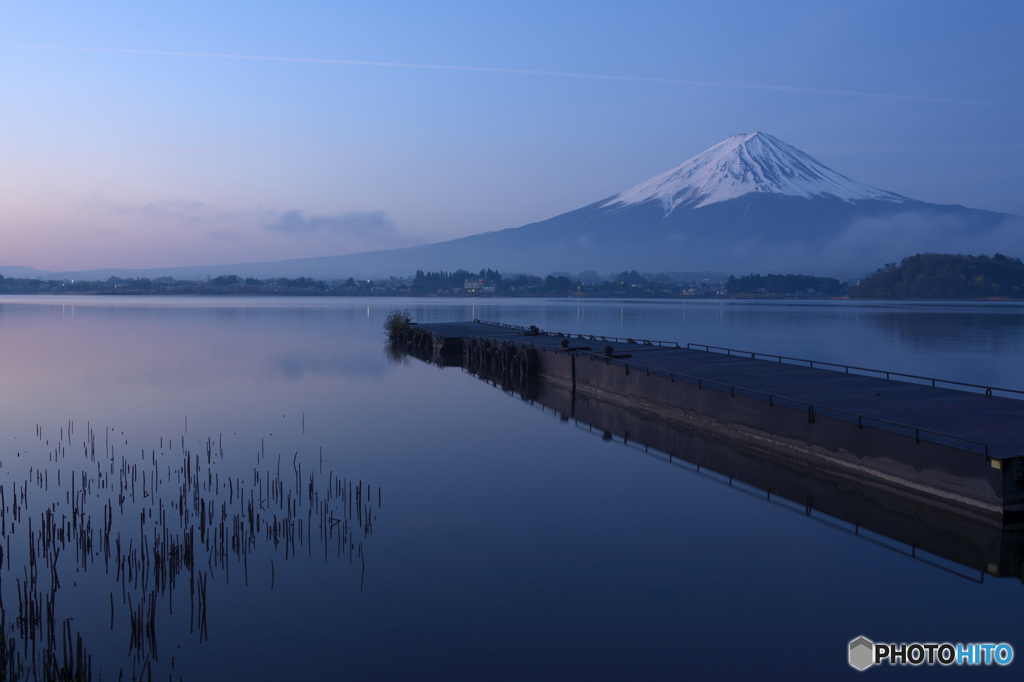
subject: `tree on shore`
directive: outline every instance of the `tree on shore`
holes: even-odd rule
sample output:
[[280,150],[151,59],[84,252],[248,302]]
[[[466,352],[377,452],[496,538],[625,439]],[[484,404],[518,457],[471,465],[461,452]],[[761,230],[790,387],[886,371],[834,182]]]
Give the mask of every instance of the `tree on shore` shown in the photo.
[[890,262],[867,277],[851,291],[850,296],[856,298],[897,299],[929,299],[938,300],[992,298],[1024,299],[1024,263],[998,253],[994,256],[926,253],[904,258],[899,265]]

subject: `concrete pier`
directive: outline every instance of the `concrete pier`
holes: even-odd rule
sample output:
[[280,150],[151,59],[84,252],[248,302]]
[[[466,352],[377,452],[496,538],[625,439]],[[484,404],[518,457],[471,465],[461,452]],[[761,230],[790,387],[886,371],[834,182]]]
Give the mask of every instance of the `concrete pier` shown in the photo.
[[876,544],[980,583],[990,576],[1024,579],[1024,524],[983,518],[962,510],[941,509],[906,492],[897,492],[855,482],[845,477],[823,476],[811,466],[768,455],[761,448],[748,446],[736,440],[726,444],[721,438],[704,438],[681,424],[644,418],[630,410],[546,381],[532,381],[524,392],[516,391],[507,383],[484,374],[476,378],[526,400],[536,408],[557,413],[563,420],[590,431],[595,437],[625,444],[624,457],[633,450],[666,463],[713,479],[744,494],[760,497],[767,503],[780,505]]
[[1024,516],[1024,401],[1017,392],[895,373],[702,346],[681,347],[677,343],[558,333],[475,321],[471,322],[413,325],[398,342],[421,357],[442,365],[458,365],[523,386],[535,378],[564,390],[574,398],[587,397],[624,410],[643,423],[677,425],[698,436],[740,446],[791,468],[803,468],[817,476],[903,497],[934,508],[998,522]]

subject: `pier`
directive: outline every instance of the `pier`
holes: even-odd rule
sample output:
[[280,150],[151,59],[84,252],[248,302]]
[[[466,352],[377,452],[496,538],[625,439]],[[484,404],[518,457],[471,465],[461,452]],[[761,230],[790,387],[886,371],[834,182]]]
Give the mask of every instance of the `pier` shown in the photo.
[[631,418],[634,430],[657,429],[661,424],[679,427],[696,436],[735,446],[774,464],[868,493],[898,498],[934,510],[999,524],[1024,516],[1024,392],[869,369],[694,344],[548,332],[538,329],[475,321],[471,322],[412,325],[397,338],[398,344],[421,358],[442,365],[456,365],[507,383],[525,394],[539,383],[560,389],[570,403],[561,413],[571,415],[583,399],[621,408]]

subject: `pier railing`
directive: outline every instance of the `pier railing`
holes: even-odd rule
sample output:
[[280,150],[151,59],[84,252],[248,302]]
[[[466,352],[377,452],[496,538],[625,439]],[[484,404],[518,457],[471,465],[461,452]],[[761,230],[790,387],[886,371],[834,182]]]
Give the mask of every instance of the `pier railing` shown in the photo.
[[[553,352],[570,352],[599,361],[624,367],[626,371],[637,371],[695,385],[700,389],[706,388],[728,393],[732,396],[742,396],[767,402],[769,406],[782,406],[807,412],[809,423],[813,423],[818,416],[829,417],[857,425],[859,429],[872,428],[914,438],[916,442],[929,442],[983,455],[989,457],[989,444],[933,430],[802,401],[757,390],[686,374],[651,367],[638,363],[632,363],[600,353],[578,349],[549,348]],[[774,360],[780,363],[826,369],[865,376],[881,377],[937,387],[947,387],[991,396],[993,392],[1006,393],[1013,397],[1024,398],[1024,391],[1006,389],[895,372],[727,348],[702,344],[688,343],[686,349],[740,356],[751,359]],[[476,322],[514,330],[529,334],[573,339],[636,344],[676,348],[682,348],[677,342],[644,340],[596,335],[583,335],[546,332],[534,326],[526,327],[511,324],[473,320]]]
[[1024,391],[1013,389],[995,387],[891,371],[882,370],[776,355],[694,343],[687,343],[686,349],[699,350],[753,359],[774,360],[780,363],[826,369],[852,374],[874,377],[883,377],[887,380],[894,379],[911,383],[936,387],[945,387],[988,395],[993,395],[994,392],[1024,399]]
[[529,334],[571,339],[633,344],[649,346],[655,346],[671,348],[681,348],[678,342],[608,336],[566,333],[545,331],[535,327],[526,327],[507,323],[484,321],[475,318],[473,322],[510,329]]
[[983,455],[987,457],[989,453],[988,444],[937,431],[806,402],[695,376],[651,367],[587,351],[572,351],[599,361],[624,367],[627,372],[634,371],[667,378],[671,381],[680,381],[695,386],[728,393],[733,397],[740,396],[761,400],[771,407],[782,406],[807,412],[809,423],[814,423],[818,416],[829,417],[855,424],[860,428],[873,428],[913,438],[918,442],[929,442]]

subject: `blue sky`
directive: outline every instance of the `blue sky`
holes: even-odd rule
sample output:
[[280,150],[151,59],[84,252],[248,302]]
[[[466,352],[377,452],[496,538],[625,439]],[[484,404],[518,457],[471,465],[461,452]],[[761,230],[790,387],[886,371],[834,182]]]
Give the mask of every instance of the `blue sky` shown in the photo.
[[434,241],[529,223],[589,204],[675,166],[730,135],[758,130],[774,134],[848,177],[917,199],[1024,214],[1024,39],[1024,2],[879,2],[392,2],[44,3],[13,1],[0,4],[0,204],[1,264],[60,269],[216,264],[347,253]]

